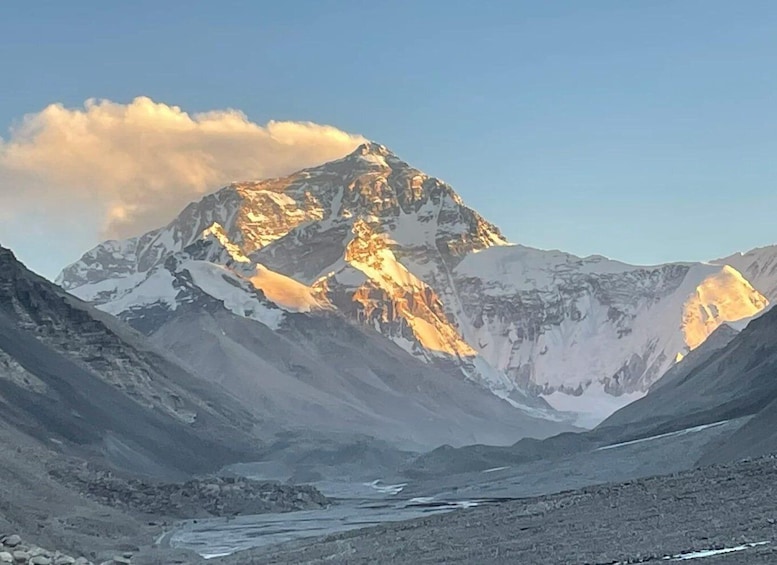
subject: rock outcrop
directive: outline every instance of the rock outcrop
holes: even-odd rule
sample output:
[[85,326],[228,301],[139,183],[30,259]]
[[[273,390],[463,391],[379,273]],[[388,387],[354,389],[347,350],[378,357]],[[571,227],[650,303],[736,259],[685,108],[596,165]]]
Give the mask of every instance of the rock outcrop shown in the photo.
[[307,485],[289,485],[268,481],[256,481],[242,477],[205,477],[193,479],[180,483],[174,483],[124,478],[107,471],[101,471],[84,467],[66,470],[60,467],[49,472],[56,479],[69,485],[96,502],[109,506],[159,517],[184,519],[206,517],[221,517],[314,509],[328,506],[331,502],[315,488]]
[[[92,561],[82,556],[76,557],[57,550],[50,550],[24,542],[20,536],[15,534],[0,535],[0,564],[35,565],[94,565]],[[128,553],[118,557],[114,560],[102,562],[99,565],[130,564],[132,555]]]

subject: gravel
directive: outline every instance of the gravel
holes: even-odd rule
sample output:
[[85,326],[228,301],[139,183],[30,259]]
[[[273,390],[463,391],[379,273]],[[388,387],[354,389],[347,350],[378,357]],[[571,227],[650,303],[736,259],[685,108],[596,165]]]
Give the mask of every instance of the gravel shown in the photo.
[[668,562],[664,558],[695,551],[731,548],[750,543],[762,543],[743,550],[702,559],[704,565],[721,563],[754,564],[777,562],[777,505],[774,501],[777,487],[777,459],[766,458],[724,466],[713,466],[670,475],[584,488],[553,495],[531,498],[334,535],[312,542],[299,542],[240,553],[220,560],[225,564],[280,563],[474,563],[599,564]]

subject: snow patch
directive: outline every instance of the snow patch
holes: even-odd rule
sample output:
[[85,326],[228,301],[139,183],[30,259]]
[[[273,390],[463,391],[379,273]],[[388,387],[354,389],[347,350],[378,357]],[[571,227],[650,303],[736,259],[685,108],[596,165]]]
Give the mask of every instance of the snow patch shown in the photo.
[[738,552],[757,547],[770,544],[770,541],[762,541],[760,542],[754,542],[728,548],[704,550],[662,557],[663,560],[672,561],[680,561],[698,559],[710,557],[725,554]]
[[360,159],[374,165],[376,165],[382,168],[389,168],[387,163],[384,157],[380,155],[372,153],[368,153],[359,155],[359,159]]
[[231,242],[223,227],[219,223],[215,222],[209,227],[203,231],[202,236],[204,238],[214,237],[234,261],[242,263],[248,263],[250,261],[243,253],[239,246]]
[[563,412],[573,413],[576,415],[575,424],[586,429],[592,429],[612,414],[621,408],[645,396],[644,392],[629,393],[616,396],[607,393],[601,383],[594,383],[586,389],[580,396],[576,396],[558,391],[542,396],[554,409]]
[[307,312],[331,308],[330,304],[323,298],[318,296],[314,289],[286,276],[268,269],[261,264],[257,264],[254,273],[248,278],[254,287],[262,291],[269,300],[288,311],[295,312]]
[[123,312],[144,306],[159,304],[164,305],[174,311],[177,307],[176,297],[180,291],[173,286],[175,280],[172,274],[164,268],[158,268],[148,273],[144,280],[126,292],[117,299],[98,306],[99,309],[116,316]]
[[192,277],[194,284],[199,287],[202,291],[223,302],[225,307],[235,314],[258,321],[273,329],[278,329],[284,317],[284,311],[258,299],[255,294],[245,287],[248,282],[239,278],[230,269],[207,262],[190,260],[184,262],[180,268],[188,270]]
[[370,487],[379,492],[384,494],[393,495],[399,494],[403,490],[407,483],[403,483],[395,484],[391,485],[383,484],[382,480],[379,479],[368,483],[362,483],[366,486]]
[[85,301],[100,304],[109,300],[115,300],[120,298],[128,293],[139,284],[143,282],[148,275],[148,273],[135,272],[123,277],[109,278],[93,283],[83,285],[69,290],[70,293]]
[[608,450],[617,448],[641,443],[669,437],[673,437],[685,435],[698,432],[707,429],[719,426],[725,424],[731,420],[725,420],[717,422],[684,429],[648,437],[609,445],[597,448],[596,451]]
[[716,267],[714,272],[702,280],[690,295],[683,309],[682,327],[686,345],[692,350],[699,346],[718,327],[723,323],[752,318],[767,306],[768,300],[755,290],[745,278],[732,267],[726,265],[721,268]]

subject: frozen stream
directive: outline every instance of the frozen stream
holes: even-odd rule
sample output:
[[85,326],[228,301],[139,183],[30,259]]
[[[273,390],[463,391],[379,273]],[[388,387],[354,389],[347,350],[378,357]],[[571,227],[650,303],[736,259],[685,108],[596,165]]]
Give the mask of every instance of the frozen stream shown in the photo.
[[324,535],[469,507],[581,488],[588,485],[624,481],[636,478],[672,473],[691,468],[702,453],[705,445],[723,435],[731,433],[744,423],[744,420],[721,422],[639,440],[611,445],[593,451],[577,453],[566,457],[533,461],[512,466],[500,466],[480,471],[405,483],[362,482],[358,481],[318,481],[312,483],[324,494],[336,502],[328,508],[308,511],[186,521],[164,536],[160,542],[178,548],[186,548],[208,557],[220,556],[242,550]]
[[179,527],[164,538],[162,542],[172,547],[190,549],[207,558],[227,555],[237,551],[376,525],[381,523],[411,519],[426,515],[495,502],[491,500],[448,500],[423,497],[408,498],[402,496],[403,484],[388,485],[377,481],[370,483],[345,484],[341,483],[320,483],[315,485],[326,495],[334,499],[336,503],[326,509],[236,517],[231,519],[220,518],[183,521]]

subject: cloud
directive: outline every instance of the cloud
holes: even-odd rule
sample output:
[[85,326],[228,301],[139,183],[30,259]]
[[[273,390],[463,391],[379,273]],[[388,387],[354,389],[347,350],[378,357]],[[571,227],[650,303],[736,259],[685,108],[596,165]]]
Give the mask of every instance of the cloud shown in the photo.
[[0,209],[3,217],[19,218],[28,215],[58,224],[91,222],[102,237],[127,237],[158,227],[169,221],[189,202],[231,181],[280,176],[345,155],[365,139],[330,126],[306,122],[270,122],[263,126],[250,121],[242,112],[230,109],[190,114],[178,107],[156,102],[146,97],[138,97],[128,104],[93,99],[86,101],[83,108],[67,108],[60,104],[52,104],[38,113],[28,115],[11,130],[8,140],[0,139]]

